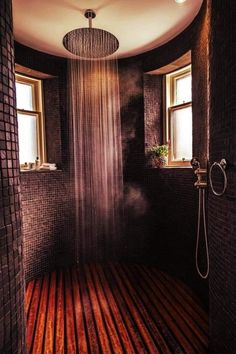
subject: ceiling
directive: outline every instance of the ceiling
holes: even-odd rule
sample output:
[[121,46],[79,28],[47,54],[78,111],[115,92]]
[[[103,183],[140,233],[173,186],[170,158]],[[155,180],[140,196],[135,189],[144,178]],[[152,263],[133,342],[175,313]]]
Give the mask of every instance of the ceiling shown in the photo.
[[70,55],[63,46],[62,41],[65,34],[73,29],[83,27],[88,27],[88,21],[84,16],[84,11],[89,8],[95,10],[97,15],[93,22],[93,27],[101,28],[110,32],[116,36],[119,41],[120,46],[117,52],[118,57],[127,57],[139,54],[152,49],[163,44],[171,39],[184,30],[192,21],[197,14],[203,0],[187,0],[182,4],[178,4],[173,0],[29,0],[13,0],[13,13],[14,35],[16,40],[21,43],[37,50],[64,57],[70,57]]

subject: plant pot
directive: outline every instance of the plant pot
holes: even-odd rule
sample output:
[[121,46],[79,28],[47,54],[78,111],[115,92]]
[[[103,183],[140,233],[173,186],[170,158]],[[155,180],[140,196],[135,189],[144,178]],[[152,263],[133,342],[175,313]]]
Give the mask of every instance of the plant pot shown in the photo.
[[167,163],[167,159],[166,157],[162,157],[152,156],[149,160],[148,166],[154,168],[161,168],[165,167]]

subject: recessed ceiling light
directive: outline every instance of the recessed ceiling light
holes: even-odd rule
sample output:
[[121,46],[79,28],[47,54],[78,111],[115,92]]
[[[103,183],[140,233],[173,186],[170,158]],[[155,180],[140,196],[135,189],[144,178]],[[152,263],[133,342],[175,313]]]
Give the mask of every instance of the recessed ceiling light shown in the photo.
[[176,3],[181,4],[185,2],[187,0],[175,0]]

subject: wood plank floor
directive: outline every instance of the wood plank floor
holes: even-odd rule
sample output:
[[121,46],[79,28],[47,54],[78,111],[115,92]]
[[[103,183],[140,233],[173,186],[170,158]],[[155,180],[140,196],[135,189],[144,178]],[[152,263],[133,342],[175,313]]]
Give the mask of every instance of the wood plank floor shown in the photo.
[[137,265],[109,264],[104,265],[95,264],[82,266],[78,269],[70,269],[45,275],[42,279],[33,280],[27,285],[26,298],[27,328],[27,340],[28,352],[33,354],[52,353],[58,354],[91,353],[112,353],[116,354],[125,353],[161,353],[168,354],[173,353],[202,354],[207,353],[208,341],[208,319],[195,296],[184,284],[166,274],[155,269]]

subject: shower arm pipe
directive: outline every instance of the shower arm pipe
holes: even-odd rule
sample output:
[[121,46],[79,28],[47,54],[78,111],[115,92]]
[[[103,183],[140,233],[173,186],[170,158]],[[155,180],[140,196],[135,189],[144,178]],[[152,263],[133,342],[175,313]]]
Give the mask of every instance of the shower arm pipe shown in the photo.
[[92,21],[96,16],[96,14],[93,10],[89,9],[85,11],[84,16],[88,19],[89,23],[89,28],[92,28]]

